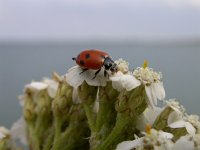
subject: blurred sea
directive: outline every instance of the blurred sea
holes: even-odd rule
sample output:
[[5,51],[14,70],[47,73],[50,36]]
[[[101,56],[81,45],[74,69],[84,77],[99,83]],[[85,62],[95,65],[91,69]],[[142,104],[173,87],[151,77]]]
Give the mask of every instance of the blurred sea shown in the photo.
[[47,42],[43,43],[1,43],[0,46],[0,125],[4,125],[8,127],[21,116],[21,109],[17,97],[18,95],[22,94],[24,85],[33,80],[40,80],[44,77],[49,76],[49,78],[54,70],[60,74],[65,74],[69,68],[75,64],[71,58],[77,55],[81,50],[93,48],[106,51],[111,55],[113,59],[123,58],[130,63],[130,68],[133,69],[143,64],[144,59],[149,60],[149,66],[153,68],[157,71],[161,71],[163,74],[163,79],[166,92],[167,98],[177,98],[186,108],[189,113],[200,114],[200,87],[199,89],[200,81],[200,44],[196,43],[188,44],[183,43],[181,44],[167,43],[163,44],[142,43],[136,44],[130,42],[124,43],[116,42],[86,42],[72,43],[74,42],[66,43],[50,43]]

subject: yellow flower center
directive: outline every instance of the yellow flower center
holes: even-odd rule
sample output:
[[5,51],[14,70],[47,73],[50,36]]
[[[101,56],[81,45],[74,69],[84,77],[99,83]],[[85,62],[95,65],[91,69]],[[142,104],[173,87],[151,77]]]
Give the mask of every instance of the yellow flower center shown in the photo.
[[149,136],[151,133],[151,126],[152,125],[148,124],[146,126],[146,132]]
[[143,67],[144,69],[148,67],[148,61],[146,60],[144,60]]

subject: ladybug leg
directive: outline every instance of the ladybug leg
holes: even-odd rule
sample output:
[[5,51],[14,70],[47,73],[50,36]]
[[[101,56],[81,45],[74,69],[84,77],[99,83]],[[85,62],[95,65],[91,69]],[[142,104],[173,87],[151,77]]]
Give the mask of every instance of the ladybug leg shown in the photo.
[[109,75],[107,71],[105,69],[104,71],[104,77],[108,77],[109,80]]
[[97,75],[101,70],[101,68],[95,72],[95,76],[91,79],[95,79]]
[[78,74],[81,74],[88,70],[88,68],[85,68],[81,70],[83,71]]
[[106,77],[108,73],[106,72],[108,71],[104,70],[104,77]]

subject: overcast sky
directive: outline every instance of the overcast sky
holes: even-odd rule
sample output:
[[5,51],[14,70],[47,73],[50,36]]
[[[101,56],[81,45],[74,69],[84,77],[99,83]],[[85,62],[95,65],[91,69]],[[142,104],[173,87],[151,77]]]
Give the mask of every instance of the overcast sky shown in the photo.
[[96,38],[122,38],[126,37],[137,38],[158,38],[165,37],[163,38],[180,37],[200,37],[200,0],[0,0],[0,40],[27,39],[53,39]]

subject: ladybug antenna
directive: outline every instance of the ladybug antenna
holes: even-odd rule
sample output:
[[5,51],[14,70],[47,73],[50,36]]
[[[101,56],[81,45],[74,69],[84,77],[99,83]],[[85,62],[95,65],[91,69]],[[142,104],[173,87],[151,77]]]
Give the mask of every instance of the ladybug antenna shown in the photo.
[[72,60],[76,61],[76,59],[77,58],[73,57]]

